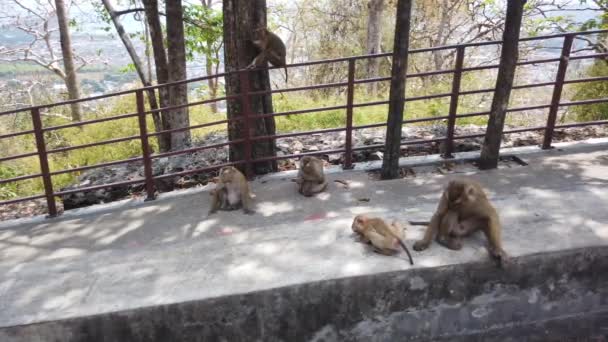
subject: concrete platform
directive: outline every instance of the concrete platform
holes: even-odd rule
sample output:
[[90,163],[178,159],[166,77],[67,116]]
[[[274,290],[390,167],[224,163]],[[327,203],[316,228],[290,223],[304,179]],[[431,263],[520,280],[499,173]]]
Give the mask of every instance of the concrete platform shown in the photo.
[[[222,212],[207,219],[209,196],[203,189],[168,195],[144,204],[136,201],[94,210],[81,210],[56,219],[37,219],[0,223],[0,341],[189,341],[362,340],[366,341],[419,340],[507,341],[558,340],[565,336],[608,337],[608,144],[578,144],[542,153],[518,153],[529,165],[476,173],[462,165],[449,175],[418,173],[417,177],[388,181],[374,181],[364,172],[329,173],[331,179],[349,179],[349,189],[333,183],[328,193],[306,199],[296,194],[290,172],[253,181],[257,214],[250,217],[238,212]],[[481,235],[466,242],[462,251],[453,252],[434,244],[426,252],[413,252],[415,266],[410,266],[404,253],[394,257],[379,256],[354,240],[349,229],[354,215],[363,212],[403,221],[428,219],[437,205],[441,189],[451,177],[467,175],[484,183],[503,220],[505,249],[515,259],[508,269],[499,272],[489,261]],[[407,246],[422,236],[424,227],[411,227],[407,232]]]

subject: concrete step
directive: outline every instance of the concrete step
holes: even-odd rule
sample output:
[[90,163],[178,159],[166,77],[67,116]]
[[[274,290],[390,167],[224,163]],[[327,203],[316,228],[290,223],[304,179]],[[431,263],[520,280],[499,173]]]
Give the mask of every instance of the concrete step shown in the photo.
[[[424,252],[414,254],[415,265],[411,268],[404,253],[393,257],[380,256],[354,240],[349,229],[354,215],[364,212],[402,221],[428,219],[436,206],[441,188],[453,175],[420,175],[415,178],[380,182],[371,180],[365,172],[353,172],[329,175],[351,181],[349,190],[333,185],[328,193],[306,200],[296,194],[290,181],[274,176],[257,180],[253,185],[256,195],[257,215],[250,216],[235,212],[222,212],[207,219],[208,193],[193,191],[177,196],[166,196],[157,201],[102,209],[49,220],[4,224],[0,232],[0,341],[259,341],[339,340],[344,341],[441,340],[561,340],[563,336],[594,337],[606,333],[608,305],[608,213],[597,205],[608,201],[608,154],[604,146],[588,146],[525,157],[530,166],[469,174],[486,185],[504,225],[503,239],[506,251],[515,258],[507,269],[498,271],[490,261],[481,235],[467,241],[462,251],[450,251],[435,244]],[[408,229],[406,242],[410,247],[423,233],[423,226]]]

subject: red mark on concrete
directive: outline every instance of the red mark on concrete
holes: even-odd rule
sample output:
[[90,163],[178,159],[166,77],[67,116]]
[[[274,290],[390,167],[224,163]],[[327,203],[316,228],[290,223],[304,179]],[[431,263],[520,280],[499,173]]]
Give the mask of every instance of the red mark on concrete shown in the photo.
[[327,214],[328,213],[322,212],[324,213],[316,213],[309,216],[304,219],[306,221],[318,220],[326,218]]
[[224,227],[226,228],[222,228],[220,232],[221,235],[229,235],[233,233],[233,229],[232,228]]

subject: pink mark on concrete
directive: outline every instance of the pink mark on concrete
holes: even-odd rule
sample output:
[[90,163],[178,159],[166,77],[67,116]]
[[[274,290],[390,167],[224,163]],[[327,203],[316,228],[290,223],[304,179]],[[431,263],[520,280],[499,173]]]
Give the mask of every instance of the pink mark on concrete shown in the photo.
[[327,213],[325,212],[321,212],[323,213],[317,213],[310,215],[303,220],[307,221],[310,221],[323,219],[327,217]]
[[234,232],[232,228],[225,227],[221,229],[220,234],[223,235],[229,235],[233,233]]

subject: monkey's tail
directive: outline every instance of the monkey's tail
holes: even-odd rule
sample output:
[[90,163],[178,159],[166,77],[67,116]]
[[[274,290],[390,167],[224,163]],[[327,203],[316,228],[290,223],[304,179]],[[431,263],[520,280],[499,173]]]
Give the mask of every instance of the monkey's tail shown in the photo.
[[430,221],[409,221],[407,222],[411,225],[418,226],[426,226],[430,224]]
[[287,88],[288,82],[288,77],[287,68],[285,65],[284,69],[285,73],[285,84]]
[[399,244],[400,244],[407,254],[411,265],[414,265],[413,259],[408,248],[407,247],[400,238],[399,240],[398,238]]

